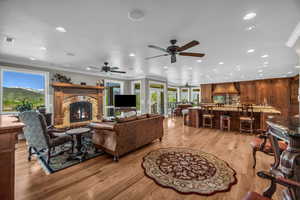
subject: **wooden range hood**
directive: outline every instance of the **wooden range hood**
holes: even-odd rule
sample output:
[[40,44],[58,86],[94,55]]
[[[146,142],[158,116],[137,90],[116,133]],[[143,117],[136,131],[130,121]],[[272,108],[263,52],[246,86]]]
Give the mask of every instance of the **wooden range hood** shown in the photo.
[[222,84],[216,84],[213,91],[213,95],[224,94],[237,94],[239,93],[234,84],[235,83],[224,83]]

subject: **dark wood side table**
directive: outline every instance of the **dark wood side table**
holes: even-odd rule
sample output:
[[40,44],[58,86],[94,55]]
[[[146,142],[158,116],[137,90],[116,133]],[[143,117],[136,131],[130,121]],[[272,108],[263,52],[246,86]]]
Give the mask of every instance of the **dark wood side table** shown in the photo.
[[[284,118],[280,117],[275,117],[267,120],[268,128],[268,132],[270,135],[270,139],[274,148],[275,158],[275,163],[270,170],[273,174],[286,177],[295,181],[300,182],[300,119],[295,117]],[[283,192],[283,200],[296,200],[300,199],[300,189],[294,189],[290,188]],[[278,139],[286,141],[288,145],[287,149],[280,154],[278,143]]]
[[[76,142],[77,156],[79,156],[83,154],[82,150],[81,152],[82,146],[82,135],[90,132],[92,130],[89,128],[73,128],[75,129],[71,129],[67,131],[66,130],[66,134],[67,134],[73,137],[75,136],[76,138]],[[82,159],[85,157],[81,157],[78,159]]]

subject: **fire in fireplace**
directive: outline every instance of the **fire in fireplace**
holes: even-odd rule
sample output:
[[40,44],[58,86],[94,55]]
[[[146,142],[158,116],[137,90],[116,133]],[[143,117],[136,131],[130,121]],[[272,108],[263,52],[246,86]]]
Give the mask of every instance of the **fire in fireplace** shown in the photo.
[[90,102],[84,101],[79,101],[81,102],[77,102],[70,104],[70,122],[80,122],[92,120],[92,105]]

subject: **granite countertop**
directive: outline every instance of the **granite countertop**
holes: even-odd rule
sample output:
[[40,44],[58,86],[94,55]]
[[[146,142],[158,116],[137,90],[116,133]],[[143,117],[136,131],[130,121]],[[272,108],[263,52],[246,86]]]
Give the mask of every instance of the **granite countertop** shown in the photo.
[[[281,112],[270,106],[262,106],[254,105],[253,108],[253,112],[259,112],[275,114],[280,114]],[[213,110],[220,111],[228,111],[237,112],[239,111],[238,108],[240,106],[236,105],[225,105],[221,107],[215,106],[213,106]],[[202,109],[202,107],[190,107],[187,109]]]
[[0,133],[3,132],[7,131],[5,130],[20,129],[24,127],[24,124],[23,123],[18,121],[18,120],[15,116],[9,115],[0,115]]
[[286,118],[278,116],[272,118],[267,120],[267,124],[273,128],[274,128],[282,132],[282,134],[286,134],[287,136],[294,137],[299,137],[300,139],[300,118],[298,117],[290,117]]

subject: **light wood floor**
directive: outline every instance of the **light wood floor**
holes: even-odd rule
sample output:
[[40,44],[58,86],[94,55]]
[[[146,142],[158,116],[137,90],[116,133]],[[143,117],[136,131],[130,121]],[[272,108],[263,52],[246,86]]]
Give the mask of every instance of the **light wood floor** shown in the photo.
[[[224,132],[214,129],[200,129],[183,126],[182,119],[165,119],[165,134],[162,142],[156,141],[149,145],[122,157],[118,163],[112,161],[111,157],[106,155],[93,159],[50,175],[46,175],[35,158],[30,162],[27,161],[26,147],[24,142],[19,143],[16,152],[16,200],[24,199],[37,200],[47,199],[60,200],[87,200],[91,199],[137,200],[143,199],[152,200],[190,200],[194,199],[225,200],[240,200],[249,191],[256,191],[261,193],[269,182],[256,176],[256,172],[260,170],[268,170],[269,166],[273,162],[273,158],[258,152],[256,170],[252,170],[252,161],[251,150],[249,143],[254,136],[232,132]],[[146,177],[141,166],[142,159],[148,152],[162,147],[189,147],[201,150],[213,154],[226,161],[236,170],[237,174],[238,183],[232,187],[231,191],[224,193],[218,193],[209,197],[196,195],[185,195],[177,193],[171,189],[163,188],[153,182],[154,181]],[[277,192],[274,197],[275,200],[280,198],[280,192]]]

